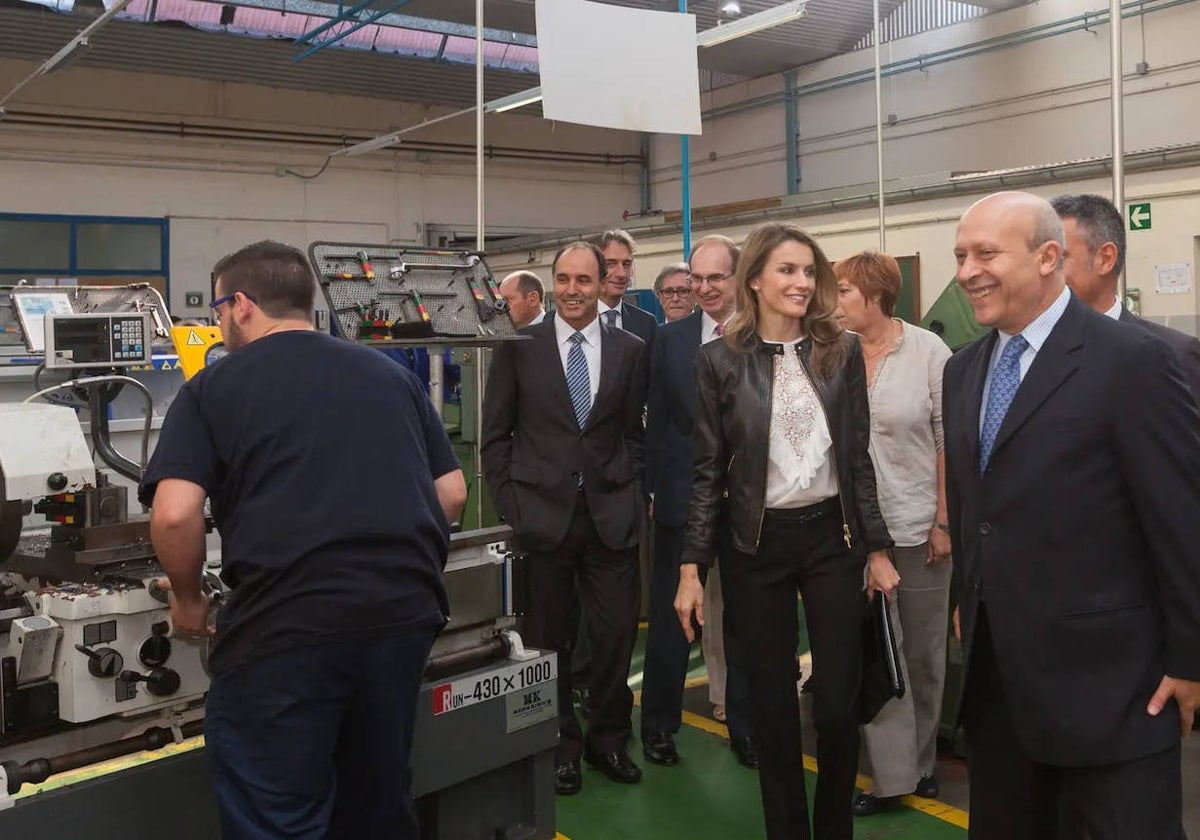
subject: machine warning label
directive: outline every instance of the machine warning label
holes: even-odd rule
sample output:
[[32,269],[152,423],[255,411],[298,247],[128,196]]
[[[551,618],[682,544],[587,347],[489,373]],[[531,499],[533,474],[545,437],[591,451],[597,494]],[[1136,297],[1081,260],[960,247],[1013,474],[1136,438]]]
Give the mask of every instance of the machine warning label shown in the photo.
[[506,731],[510,733],[557,717],[556,691],[551,685],[547,684],[511,694],[505,696],[506,710]]
[[532,661],[513,664],[487,672],[469,676],[435,686],[432,692],[433,714],[438,715],[504,696],[526,691],[557,678],[557,657],[546,656]]

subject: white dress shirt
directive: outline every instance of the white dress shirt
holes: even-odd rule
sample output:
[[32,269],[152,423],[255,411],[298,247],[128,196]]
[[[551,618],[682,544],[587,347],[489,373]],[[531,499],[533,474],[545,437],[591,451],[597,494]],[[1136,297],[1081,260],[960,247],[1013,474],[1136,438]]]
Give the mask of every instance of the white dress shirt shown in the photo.
[[[591,400],[594,405],[599,386],[601,357],[601,329],[599,319],[595,318],[579,332],[583,333],[584,339],[580,345],[583,350],[588,369]],[[570,339],[577,330],[556,315],[554,321],[557,342],[564,374],[567,374],[568,356],[573,345]]]
[[542,323],[546,316],[545,309],[538,311],[538,314],[525,326],[531,326]]
[[624,329],[623,318],[623,301],[619,301],[616,307],[609,307],[602,299],[598,303],[598,312],[600,317],[607,326],[609,318],[604,314],[611,310],[617,313],[615,324],[614,326],[619,329]]
[[[719,337],[716,332],[718,324],[707,312],[701,311],[702,316],[701,345],[706,344]],[[728,324],[728,319],[724,322],[724,326]]]
[[[1039,351],[1062,316],[1070,300],[1071,292],[1065,285],[1059,296],[1020,333],[1025,339],[1028,345],[1019,360],[1020,380],[1023,381]],[[983,391],[980,415],[980,430],[981,434],[987,411],[987,404],[991,382],[995,367],[1005,346],[1014,336],[997,330],[998,337],[988,367],[988,372]]]
[[1119,299],[1114,297],[1114,302],[1110,308],[1103,313],[1108,317],[1114,320],[1119,320],[1123,309],[1122,303]]

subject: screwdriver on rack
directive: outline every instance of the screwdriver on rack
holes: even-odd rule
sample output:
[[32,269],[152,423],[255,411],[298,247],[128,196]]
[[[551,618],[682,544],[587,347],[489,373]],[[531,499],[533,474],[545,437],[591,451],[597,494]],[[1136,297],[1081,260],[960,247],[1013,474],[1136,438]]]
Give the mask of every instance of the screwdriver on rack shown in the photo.
[[424,304],[423,297],[415,289],[410,292],[413,298],[418,313],[423,321],[431,324],[432,320]]
[[369,261],[368,253],[364,250],[360,250],[356,253],[356,257],[361,267],[364,277],[369,280],[372,280],[376,277],[374,271]]

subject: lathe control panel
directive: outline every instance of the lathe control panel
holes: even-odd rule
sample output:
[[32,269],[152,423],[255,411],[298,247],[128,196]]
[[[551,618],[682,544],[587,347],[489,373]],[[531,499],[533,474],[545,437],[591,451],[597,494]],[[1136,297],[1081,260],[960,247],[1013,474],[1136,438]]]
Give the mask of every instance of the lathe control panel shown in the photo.
[[47,368],[69,368],[126,366],[147,364],[151,358],[151,340],[154,335],[151,317],[148,313],[68,314],[49,314],[45,316],[45,363]]

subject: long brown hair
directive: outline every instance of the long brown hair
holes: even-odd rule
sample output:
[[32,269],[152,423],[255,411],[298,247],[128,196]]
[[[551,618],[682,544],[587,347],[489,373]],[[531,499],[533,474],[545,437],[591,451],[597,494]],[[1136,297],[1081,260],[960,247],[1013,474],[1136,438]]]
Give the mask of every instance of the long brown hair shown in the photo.
[[749,285],[761,275],[773,251],[780,245],[790,240],[809,247],[813,253],[816,276],[814,292],[801,323],[802,333],[812,341],[812,356],[814,368],[825,378],[833,376],[846,360],[846,337],[834,314],[838,303],[837,281],[831,264],[815,240],[797,226],[781,222],[768,222],[755,227],[746,238],[735,276],[737,312],[725,332],[725,340],[736,350],[747,350],[758,331],[759,309],[757,294]]

